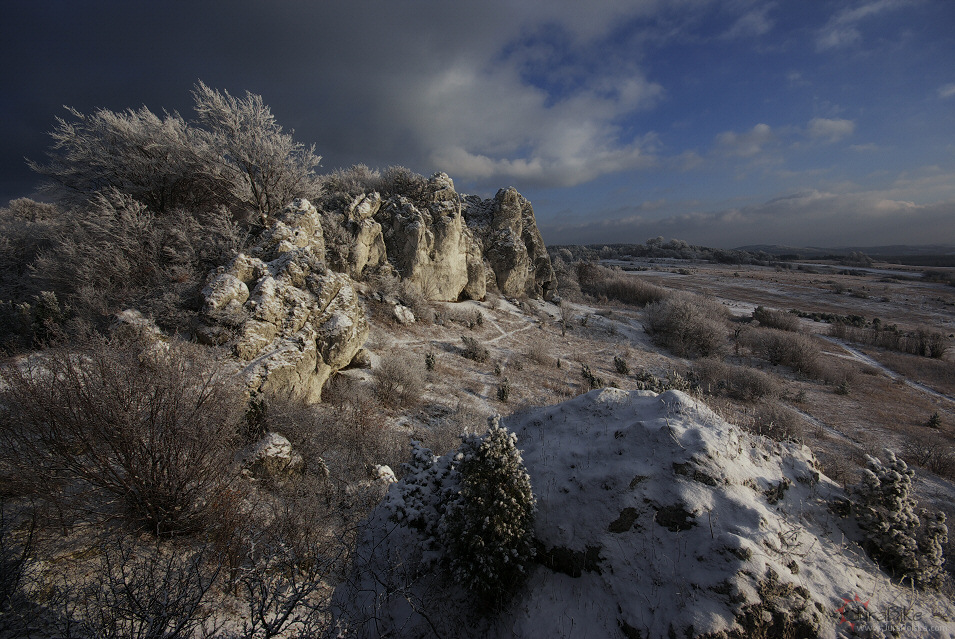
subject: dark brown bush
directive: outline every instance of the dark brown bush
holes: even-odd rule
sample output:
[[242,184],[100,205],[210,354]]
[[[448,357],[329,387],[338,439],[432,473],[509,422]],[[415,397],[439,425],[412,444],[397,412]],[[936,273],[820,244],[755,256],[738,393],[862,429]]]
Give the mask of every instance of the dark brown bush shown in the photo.
[[727,313],[724,307],[713,300],[689,293],[676,293],[661,301],[647,305],[647,322],[644,329],[653,337],[654,341],[681,356],[710,356],[719,354],[727,340]]
[[227,486],[245,406],[242,395],[218,365],[197,348],[176,342],[124,343],[91,337],[87,343],[76,349],[52,348],[21,362],[9,363],[0,371],[2,416],[0,421],[4,470],[20,477],[21,488],[41,499],[62,499],[62,505],[102,517],[123,515],[132,523],[161,536],[194,532],[205,526],[210,500]]
[[750,431],[777,441],[803,441],[805,429],[805,420],[795,411],[778,403],[766,403],[758,406],[754,412],[750,423],[746,426]]
[[577,275],[582,292],[589,294],[595,297],[604,297],[627,304],[642,307],[655,302],[659,302],[666,298],[669,293],[666,289],[644,281],[635,275],[607,268],[593,263],[581,262],[576,265]]
[[704,392],[716,395],[725,395],[731,398],[742,401],[753,401],[766,397],[777,397],[780,393],[780,385],[771,375],[753,368],[731,364],[710,358],[699,361],[695,367],[695,371]]
[[420,401],[425,385],[424,365],[419,359],[409,354],[394,352],[381,357],[380,364],[373,371],[376,395],[383,404],[392,407],[409,407]]
[[774,365],[785,365],[796,371],[812,377],[819,377],[822,373],[822,369],[819,364],[821,353],[817,340],[807,335],[789,332],[771,328],[758,328],[745,331],[741,334],[741,342],[750,348],[754,355]]
[[794,314],[766,308],[762,306],[758,306],[753,313],[753,317],[761,326],[794,332],[799,331],[799,318]]

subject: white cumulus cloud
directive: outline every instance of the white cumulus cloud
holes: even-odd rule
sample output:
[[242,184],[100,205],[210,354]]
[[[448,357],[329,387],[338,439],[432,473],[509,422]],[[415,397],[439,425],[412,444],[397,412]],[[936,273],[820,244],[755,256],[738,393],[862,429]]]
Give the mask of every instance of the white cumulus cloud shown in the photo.
[[855,125],[854,121],[846,119],[813,118],[808,124],[807,133],[811,139],[828,143],[834,143],[851,135],[855,129]]
[[760,153],[766,145],[774,141],[775,136],[770,126],[760,122],[750,130],[740,133],[729,131],[721,133],[716,138],[717,144],[723,154],[736,157],[751,157]]

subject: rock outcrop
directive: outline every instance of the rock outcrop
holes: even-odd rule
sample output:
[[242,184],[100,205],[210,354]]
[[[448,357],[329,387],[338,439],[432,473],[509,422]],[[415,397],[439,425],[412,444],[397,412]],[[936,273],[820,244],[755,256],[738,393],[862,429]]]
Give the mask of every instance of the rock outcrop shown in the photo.
[[551,299],[556,288],[556,276],[538,228],[531,203],[512,187],[500,190],[492,200],[482,200],[473,196],[466,199],[464,213],[468,223],[481,243],[483,254],[491,269],[498,289],[504,294],[510,296],[528,295],[537,298]]
[[414,284],[430,299],[444,301],[485,298],[488,282],[507,296],[550,297],[557,283],[530,204],[513,188],[501,190],[496,197],[488,200],[458,194],[450,177],[442,172],[427,178],[408,179],[401,188],[389,187],[390,195],[383,196],[375,190],[369,193],[341,193],[328,198],[332,209],[327,212],[336,227],[335,250],[330,262],[334,268],[357,279],[369,272],[386,270],[390,264],[400,277]]
[[307,200],[297,200],[286,207],[249,253],[238,255],[231,264],[215,272],[203,292],[204,302],[199,337],[206,342],[230,345],[243,366],[242,374],[250,391],[289,391],[300,395],[308,401],[319,401],[323,384],[333,372],[348,365],[364,343],[369,328],[349,276],[329,270],[324,261],[324,243],[319,213]]
[[376,192],[369,194],[363,194],[355,198],[345,211],[345,227],[352,239],[347,258],[346,272],[353,278],[360,279],[366,271],[375,271],[388,264],[382,226],[374,218],[382,204],[381,196]]
[[457,301],[468,287],[471,277],[479,277],[478,269],[472,264],[470,271],[468,257],[473,251],[473,237],[463,218],[460,199],[449,176],[439,172],[428,180],[422,200],[416,203],[402,196],[392,197],[383,205],[376,218],[382,224],[388,255],[401,277],[417,285],[422,292],[431,299],[445,301]]

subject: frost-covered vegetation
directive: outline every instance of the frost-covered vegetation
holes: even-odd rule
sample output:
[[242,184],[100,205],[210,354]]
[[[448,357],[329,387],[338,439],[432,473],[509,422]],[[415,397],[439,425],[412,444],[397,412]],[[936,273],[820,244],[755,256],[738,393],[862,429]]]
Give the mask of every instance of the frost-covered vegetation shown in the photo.
[[[457,193],[450,176],[360,165],[318,175],[318,155],[281,128],[259,95],[234,96],[199,83],[193,114],[72,110],[54,126],[49,159],[31,164],[50,180],[45,203],[19,198],[0,210],[0,399],[0,635],[37,637],[288,637],[392,635],[569,636],[695,636],[832,636],[839,618],[831,596],[856,577],[877,601],[899,601],[940,625],[951,610],[946,520],[918,491],[955,477],[952,412],[941,391],[906,382],[927,370],[944,383],[951,352],[946,331],[870,321],[854,308],[836,307],[800,314],[760,303],[739,307],[692,284],[703,260],[732,265],[720,274],[740,289],[778,274],[767,254],[714,250],[656,238],[638,246],[544,248],[530,203],[511,187],[488,199]],[[889,388],[882,370],[846,342],[892,348],[889,332],[905,345],[889,362],[901,372]],[[910,418],[868,404],[914,392]],[[817,283],[834,300],[863,290],[836,280]],[[882,439],[899,451],[866,460],[861,454]],[[812,319],[844,323],[828,336],[808,327]],[[885,614],[856,610],[854,619],[888,624]],[[883,414],[910,422],[896,432],[883,427]],[[830,578],[824,555],[844,572]],[[651,258],[664,264],[651,280]],[[816,461],[802,443],[818,446]]]

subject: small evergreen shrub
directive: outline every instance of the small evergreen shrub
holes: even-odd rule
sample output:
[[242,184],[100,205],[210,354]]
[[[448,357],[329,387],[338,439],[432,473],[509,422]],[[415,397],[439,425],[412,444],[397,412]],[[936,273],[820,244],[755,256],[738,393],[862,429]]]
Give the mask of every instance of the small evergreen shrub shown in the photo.
[[615,369],[619,374],[624,375],[629,375],[630,371],[629,365],[623,357],[619,356],[615,356],[613,361]]
[[507,377],[503,377],[498,387],[497,394],[498,400],[505,404],[508,401],[510,393],[510,385],[509,381]]
[[427,371],[434,371],[436,363],[436,356],[433,350],[430,350],[425,356],[425,363]]
[[939,411],[935,411],[926,423],[926,426],[930,428],[936,429],[940,428],[941,424],[941,418],[938,412]]
[[416,441],[412,441],[412,459],[405,467],[406,474],[397,490],[390,492],[385,502],[393,521],[421,532],[422,569],[429,569],[432,561],[440,561],[457,583],[463,584],[475,595],[482,606],[492,608],[503,603],[526,576],[526,565],[534,557],[533,529],[535,502],[529,478],[516,445],[516,436],[500,426],[498,418],[491,418],[486,434],[466,436],[457,452],[439,457]]
[[480,363],[485,362],[490,358],[490,354],[487,348],[480,343],[477,339],[467,336],[462,336],[463,348],[461,355],[466,358]]
[[459,450],[460,495],[447,508],[441,536],[448,553],[452,575],[471,589],[484,605],[500,604],[521,582],[526,575],[525,566],[534,555],[533,530],[535,503],[530,481],[516,445],[516,435],[500,426],[497,418],[492,418],[486,435],[466,437]]
[[886,463],[869,455],[862,482],[853,489],[853,511],[860,527],[865,535],[867,552],[893,574],[903,578],[908,577],[921,587],[939,586],[943,576],[944,548],[948,534],[944,513],[922,509],[916,512],[916,503],[911,494],[914,472],[890,450],[885,450]]
[[582,365],[581,373],[583,378],[588,382],[590,390],[601,388],[605,385],[602,379],[594,373],[588,365]]

